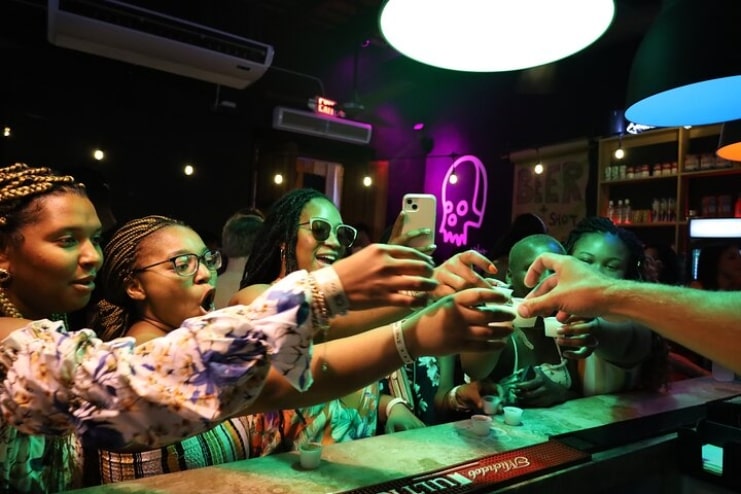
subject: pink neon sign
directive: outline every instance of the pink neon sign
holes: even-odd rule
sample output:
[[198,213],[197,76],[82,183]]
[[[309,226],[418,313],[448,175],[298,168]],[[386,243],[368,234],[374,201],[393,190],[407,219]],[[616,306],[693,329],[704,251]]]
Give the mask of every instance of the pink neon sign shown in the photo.
[[[455,160],[448,169],[443,180],[441,189],[442,207],[442,218],[439,231],[442,235],[442,242],[459,246],[468,244],[468,233],[470,228],[480,228],[482,224],[488,195],[488,181],[487,172],[483,164],[475,155],[464,155]],[[450,177],[454,172],[461,179],[455,184],[450,184]]]

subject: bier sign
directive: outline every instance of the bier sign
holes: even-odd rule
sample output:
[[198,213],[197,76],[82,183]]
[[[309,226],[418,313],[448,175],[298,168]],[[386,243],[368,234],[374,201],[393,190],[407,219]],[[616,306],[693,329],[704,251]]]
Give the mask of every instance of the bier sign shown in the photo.
[[[575,225],[587,214],[587,188],[590,166],[588,150],[588,141],[576,141],[571,143],[544,148],[540,152],[544,159],[540,160],[531,152],[512,153],[511,160],[515,164],[514,175],[512,213],[513,219],[524,213],[531,213],[540,217],[548,228],[548,234],[563,242]],[[542,162],[540,173],[536,172],[534,164],[538,161]]]

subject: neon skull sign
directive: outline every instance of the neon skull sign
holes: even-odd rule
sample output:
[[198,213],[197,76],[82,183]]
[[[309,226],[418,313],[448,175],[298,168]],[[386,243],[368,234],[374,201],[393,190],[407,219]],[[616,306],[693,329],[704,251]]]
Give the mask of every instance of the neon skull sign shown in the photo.
[[[476,157],[472,155],[465,155],[456,159],[446,172],[441,191],[442,203],[442,220],[439,230],[445,243],[461,246],[468,243],[468,233],[470,228],[480,228],[483,221],[488,189],[488,182],[486,170],[482,162]],[[459,177],[464,177],[455,184],[450,184],[450,177],[454,172]]]

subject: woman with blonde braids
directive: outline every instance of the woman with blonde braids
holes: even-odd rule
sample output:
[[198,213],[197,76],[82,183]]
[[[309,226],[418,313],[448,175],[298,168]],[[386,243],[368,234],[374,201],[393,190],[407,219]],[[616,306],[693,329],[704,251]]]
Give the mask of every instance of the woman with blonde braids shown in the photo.
[[[63,321],[50,321],[51,316],[83,308],[89,300],[102,259],[99,243],[101,224],[82,186],[71,177],[59,177],[46,168],[31,168],[21,164],[0,169],[0,278],[2,282],[0,337],[0,492],[54,492],[81,485],[80,441],[91,447],[137,450],[157,448],[207,430],[230,416],[321,402],[363,386],[399,366],[403,356],[491,349],[502,335],[487,324],[503,317],[502,313],[477,310],[480,304],[503,301],[500,293],[484,290],[469,290],[436,302],[395,329],[383,328],[335,343],[331,352],[312,352],[311,339],[336,314],[326,305],[327,296],[353,310],[389,304],[411,307],[419,298],[401,291],[433,288],[431,259],[409,248],[373,245],[323,271],[292,273],[248,306],[237,306],[184,321],[179,328],[136,347],[132,337],[103,342],[89,329],[69,333]],[[137,268],[162,273],[181,268],[171,258],[154,260]]]

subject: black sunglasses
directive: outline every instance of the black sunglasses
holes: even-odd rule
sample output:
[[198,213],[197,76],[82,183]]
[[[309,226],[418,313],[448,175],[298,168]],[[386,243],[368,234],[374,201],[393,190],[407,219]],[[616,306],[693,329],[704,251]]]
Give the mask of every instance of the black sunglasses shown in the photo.
[[[315,240],[322,242],[328,239],[333,229],[331,223],[325,219],[315,217],[306,222],[299,223],[299,226],[303,226],[310,225],[310,229]],[[347,248],[351,247],[357,236],[357,230],[352,226],[345,224],[340,224],[334,227],[334,232],[338,242],[342,247]]]

